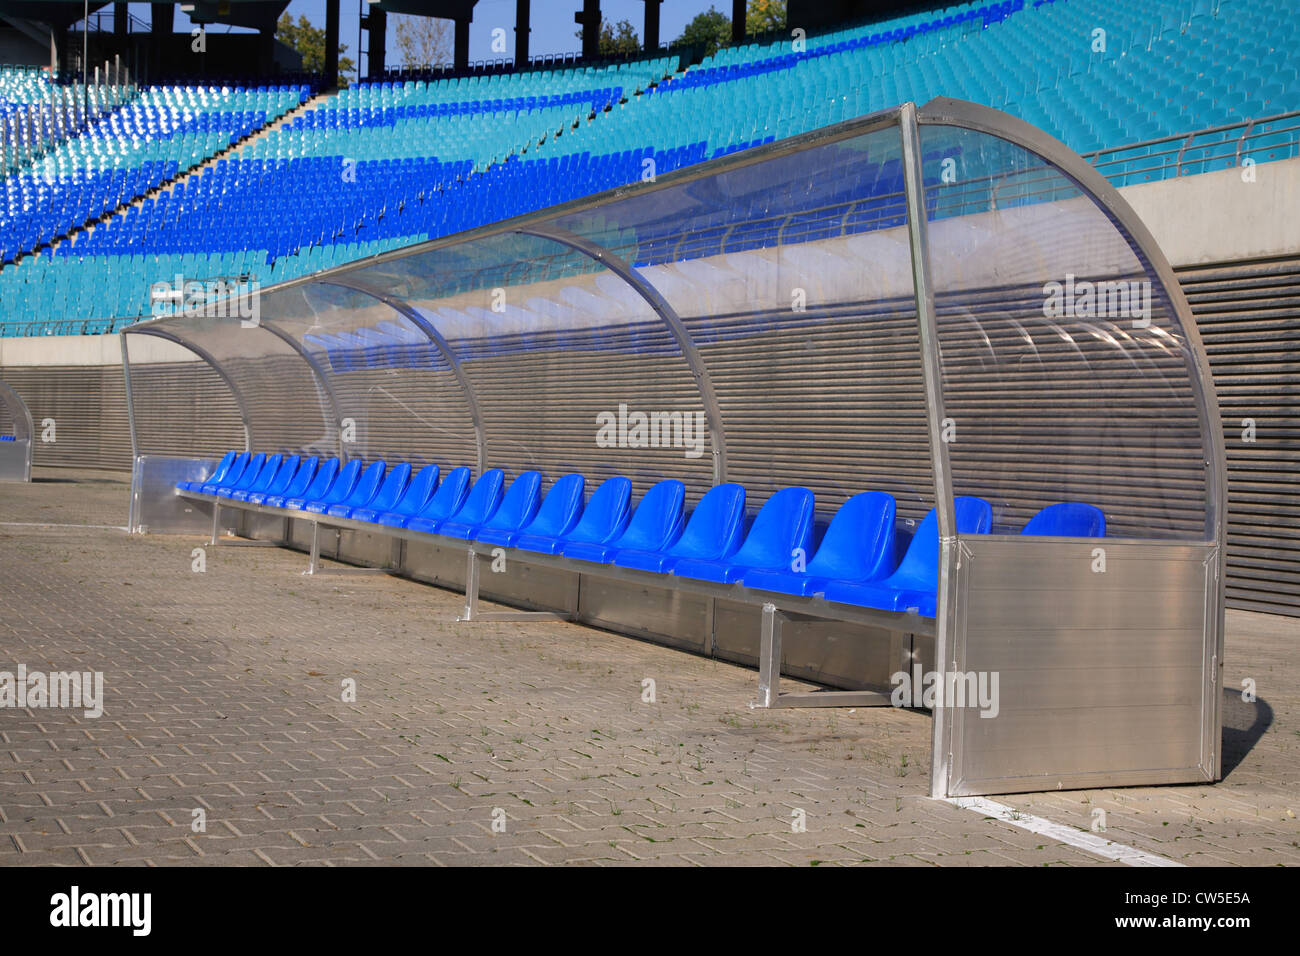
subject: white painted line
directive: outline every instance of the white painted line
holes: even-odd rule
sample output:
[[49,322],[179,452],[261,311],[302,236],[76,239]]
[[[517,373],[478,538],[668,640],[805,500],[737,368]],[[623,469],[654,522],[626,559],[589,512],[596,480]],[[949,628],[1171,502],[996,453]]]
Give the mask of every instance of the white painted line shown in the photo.
[[955,797],[946,801],[960,808],[974,811],[1025,830],[1051,838],[1106,859],[1132,866],[1183,867],[1181,863],[1038,817],[1029,815],[1002,804],[979,797]]

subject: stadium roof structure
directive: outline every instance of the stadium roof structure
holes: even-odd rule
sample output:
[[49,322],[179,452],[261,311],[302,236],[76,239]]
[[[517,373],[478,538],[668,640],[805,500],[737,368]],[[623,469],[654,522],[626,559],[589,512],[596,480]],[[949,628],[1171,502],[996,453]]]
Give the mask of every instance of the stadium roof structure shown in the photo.
[[[128,328],[123,345],[137,462],[131,527],[166,531],[195,521],[170,489],[196,458],[179,458],[150,433],[147,397],[151,375],[191,376],[199,409],[243,431],[248,449],[532,469],[630,475],[641,488],[657,476],[679,477],[694,496],[721,482],[739,482],[754,494],[802,484],[830,507],[865,489],[891,492],[911,527],[932,507],[938,516],[938,591],[934,621],[907,616],[907,631],[933,641],[940,693],[933,703],[932,791],[936,796],[1218,779],[1226,473],[1218,407],[1197,329],[1167,260],[1123,198],[1076,153],[1020,120],[976,104],[937,98],[919,109],[910,103],[533,214],[426,243],[261,291],[255,316],[187,309]],[[699,418],[709,439],[698,455],[673,442],[595,441],[600,416],[660,410]],[[1051,502],[1086,502],[1105,510],[1105,539],[1021,535],[1026,520]],[[995,716],[952,698],[953,681],[980,675],[1001,681]],[[973,497],[992,503],[993,534],[960,528],[959,503]],[[189,363],[151,364],[149,341],[187,348]]]
[[[384,70],[387,13],[394,13],[446,19],[455,23],[453,62],[458,71],[467,68],[469,60],[469,28],[478,0],[367,0],[361,24],[368,31],[369,74],[376,75]],[[219,23],[256,29],[270,35],[289,0],[171,0],[151,7],[179,6],[196,24]],[[19,17],[44,22],[61,32],[91,13],[116,4],[101,0],[0,0],[0,16]],[[599,0],[582,0],[581,10],[573,13],[575,23],[582,25],[582,57],[595,59],[599,54],[599,36],[602,17]],[[326,60],[323,71],[327,79],[337,77],[337,51],[339,31],[339,0],[325,0]],[[659,49],[660,0],[645,0],[645,14],[642,34],[645,50]],[[514,62],[521,67],[529,60],[529,29],[515,26]],[[733,37],[740,41],[745,35],[745,3],[732,3]],[[531,24],[531,0],[515,0],[515,24]],[[153,33],[170,32],[173,16],[154,21]]]

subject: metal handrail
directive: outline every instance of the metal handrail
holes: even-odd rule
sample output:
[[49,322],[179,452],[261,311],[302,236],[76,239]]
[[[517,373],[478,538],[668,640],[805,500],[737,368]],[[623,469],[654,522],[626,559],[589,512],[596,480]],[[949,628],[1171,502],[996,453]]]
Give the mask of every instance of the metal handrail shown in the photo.
[[[1163,146],[1178,146],[1174,165],[1176,177],[1182,174],[1182,159],[1186,151],[1196,139],[1212,134],[1241,130],[1241,134],[1234,139],[1226,138],[1211,145],[1221,146],[1236,143],[1235,160],[1239,166],[1243,148],[1257,126],[1267,125],[1284,120],[1295,120],[1294,125],[1269,130],[1269,134],[1281,132],[1300,132],[1300,111],[1289,111],[1242,121],[1199,129],[1188,133],[1171,135],[1082,154],[1084,159],[1109,178],[1117,174],[1107,172],[1107,166],[1130,161],[1116,154]],[[1174,150],[1170,149],[1162,152],[1145,154],[1135,159],[1143,159],[1153,155],[1168,155]],[[1149,171],[1161,171],[1170,167],[1168,163],[1153,168]]]

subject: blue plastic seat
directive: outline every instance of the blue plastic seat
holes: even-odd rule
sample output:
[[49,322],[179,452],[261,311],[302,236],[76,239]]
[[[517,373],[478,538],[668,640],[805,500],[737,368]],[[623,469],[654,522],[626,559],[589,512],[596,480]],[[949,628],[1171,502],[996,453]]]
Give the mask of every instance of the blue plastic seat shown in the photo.
[[233,450],[226,453],[218,463],[213,472],[205,479],[198,481],[187,481],[178,483],[177,488],[182,490],[197,491],[201,488],[203,484],[211,482],[219,486],[224,480],[226,474],[239,454]]
[[327,491],[317,499],[307,498],[299,509],[311,513],[323,514],[329,506],[345,500],[355,488],[360,478],[364,463],[361,459],[352,459],[342,466],[336,478]]
[[250,453],[244,452],[238,455],[217,479],[215,471],[213,477],[198,484],[197,490],[205,494],[215,494],[218,488],[224,484],[236,483],[242,475],[251,457]]
[[616,540],[627,528],[630,512],[631,481],[622,475],[606,479],[593,493],[579,520],[572,530],[562,536],[537,534],[529,530],[519,536],[512,544],[518,548],[539,553],[558,554],[566,543],[583,543],[601,546]]
[[753,570],[745,573],[741,582],[748,588],[795,595],[810,596],[821,592],[831,580],[873,580],[887,576],[895,569],[895,545],[896,503],[891,494],[872,491],[855,495],[843,504],[832,519],[815,554],[801,573],[790,570]]
[[268,487],[278,472],[284,460],[284,454],[278,453],[268,457],[256,477],[243,488],[233,490],[226,496],[233,500],[246,501],[250,493],[262,491]]
[[412,530],[436,534],[442,525],[454,521],[468,528],[475,528],[493,515],[500,504],[503,492],[504,472],[497,467],[484,472],[474,484],[458,509],[448,516],[430,514],[441,495],[436,493],[424,512],[408,521],[404,527]]
[[561,536],[573,529],[582,513],[585,479],[581,474],[571,473],[563,476],[555,481],[541,503],[527,520],[515,526],[493,520],[477,531],[474,536],[477,541],[492,544],[513,545],[523,532],[542,537]]
[[561,544],[559,553],[567,557],[601,563],[609,563],[617,551],[624,549],[657,552],[672,545],[681,534],[684,521],[683,507],[685,490],[682,482],[671,479],[656,483],[648,490],[634,512],[623,533],[609,544],[576,540],[576,533]]
[[354,508],[350,516],[354,520],[379,524],[382,517],[407,509],[402,516],[404,520],[424,507],[438,486],[440,467],[435,464],[424,465],[414,476],[410,478],[409,467],[407,473],[409,480],[405,481],[395,498],[388,499],[387,490],[393,478],[392,473],[378,496],[367,506]]
[[300,510],[307,501],[318,500],[326,494],[338,476],[340,468],[340,462],[338,458],[331,458],[320,465],[307,488],[299,495],[285,497],[279,506],[289,510]]
[[249,492],[244,500],[252,504],[261,505],[269,495],[282,493],[290,484],[301,466],[302,460],[299,455],[292,455],[285,458],[273,479],[264,489]]
[[303,461],[287,487],[281,492],[274,492],[268,493],[261,503],[266,506],[279,508],[284,507],[287,498],[303,495],[315,479],[320,462],[318,457],[313,456]]
[[514,480],[506,491],[499,506],[493,514],[479,526],[471,526],[457,517],[457,521],[446,523],[438,533],[450,536],[506,545],[537,515],[540,502],[541,473],[534,471],[525,471]]
[[[896,571],[887,578],[872,582],[850,581],[832,581],[825,587],[824,598],[829,601],[898,612],[912,610],[923,617],[935,617],[938,574],[938,528],[936,510],[931,509],[916,530],[905,555]],[[958,534],[987,534],[992,524],[992,509],[988,502],[979,498],[962,496],[954,500]]]
[[620,549],[614,554],[613,563],[619,566],[663,573],[669,571],[678,561],[687,559],[718,560],[732,554],[739,546],[743,529],[746,494],[742,485],[725,483],[709,490],[695,507],[679,539],[667,549],[657,551],[633,549]]
[[[378,459],[367,467],[348,496],[341,501],[326,508],[324,513],[336,517],[349,517],[353,508],[369,504],[377,495],[385,479],[386,462]],[[409,466],[406,466],[403,479],[409,478]]]
[[219,496],[228,497],[231,491],[250,486],[259,474],[267,458],[266,453],[256,453],[248,462],[237,479],[228,479],[227,483],[217,487],[214,493]]
[[796,551],[806,554],[810,547],[815,504],[813,493],[804,487],[780,489],[767,500],[759,511],[743,544],[735,554],[718,559],[682,559],[672,569],[672,575],[722,583],[731,583],[739,580],[749,569],[781,570],[790,569]]
[[1021,535],[1073,537],[1104,537],[1106,532],[1105,516],[1101,510],[1091,505],[1074,502],[1064,502],[1047,506],[1032,517],[1021,531]]

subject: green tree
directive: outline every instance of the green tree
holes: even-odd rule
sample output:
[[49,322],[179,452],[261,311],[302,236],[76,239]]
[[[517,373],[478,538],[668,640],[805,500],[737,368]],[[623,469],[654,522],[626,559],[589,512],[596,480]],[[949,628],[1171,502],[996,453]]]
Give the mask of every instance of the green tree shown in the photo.
[[786,28],[788,16],[786,0],[748,0],[746,19],[746,35],[752,36]]
[[[608,20],[602,18],[601,28],[599,32],[599,55],[604,56],[630,54],[635,54],[641,52],[641,43],[635,27],[631,22],[625,19],[613,24]],[[577,39],[582,40],[582,30],[574,32]]]
[[[276,37],[300,54],[303,60],[303,69],[310,72],[318,72],[324,69],[325,55],[325,30],[314,27],[305,15],[300,15],[296,23],[286,11],[277,22]],[[344,56],[347,46],[341,42],[338,49],[339,57],[339,86],[346,86],[349,81],[349,74],[355,73],[355,65],[352,59]]]
[[730,45],[732,28],[729,17],[711,6],[710,9],[697,15],[686,27],[678,39],[678,43],[693,44],[703,44],[705,56],[715,53],[720,48]]
[[450,20],[410,15],[394,15],[396,42],[404,66],[415,68],[439,68],[449,66],[453,63],[454,22]]

